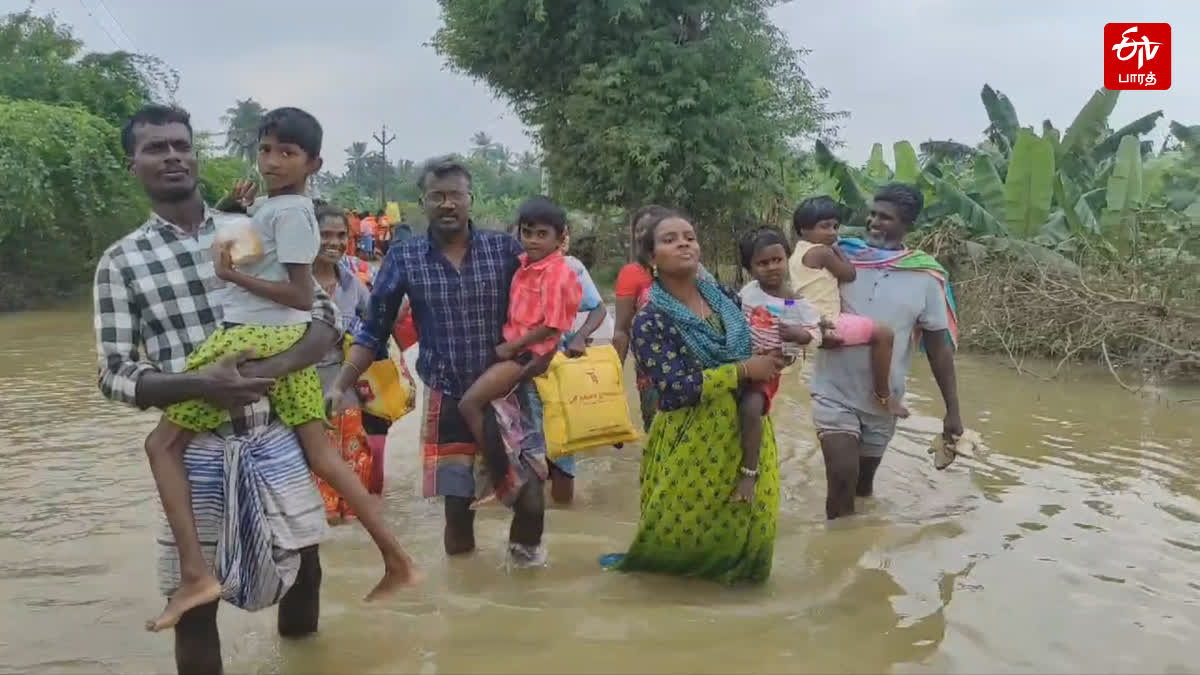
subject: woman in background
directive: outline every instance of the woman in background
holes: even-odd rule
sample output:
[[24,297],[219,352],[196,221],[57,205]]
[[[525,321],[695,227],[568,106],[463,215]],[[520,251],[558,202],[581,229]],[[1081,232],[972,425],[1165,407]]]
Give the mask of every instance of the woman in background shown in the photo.
[[[670,211],[664,207],[655,205],[647,205],[635,212],[632,221],[633,239],[630,245],[634,252],[635,262],[628,263],[619,271],[615,286],[615,314],[613,344],[623,364],[628,353],[634,315],[646,303],[653,278],[650,271],[649,252],[642,250],[639,243],[648,223]],[[649,431],[657,406],[657,393],[652,387],[649,379],[637,364],[635,364],[636,379],[644,430]]]
[[[346,256],[349,228],[345,214],[337,209],[322,207],[316,211],[321,240],[321,245],[312,269],[314,278],[337,305],[344,326],[348,329],[367,305],[369,294],[367,287],[352,271]],[[354,470],[371,494],[381,495],[383,486],[383,448],[390,423],[364,412],[356,394],[348,393],[341,408],[334,411],[330,419],[333,428],[326,430],[331,444]],[[331,524],[338,524],[356,516],[339,494],[318,477],[317,484],[325,504],[327,518]],[[340,369],[344,355],[344,345],[339,341],[316,366],[324,389],[328,389]]]

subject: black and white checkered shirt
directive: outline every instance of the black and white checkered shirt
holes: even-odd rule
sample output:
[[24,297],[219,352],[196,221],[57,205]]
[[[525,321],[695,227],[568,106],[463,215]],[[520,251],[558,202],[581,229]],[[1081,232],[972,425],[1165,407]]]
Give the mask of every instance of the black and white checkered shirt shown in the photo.
[[[147,371],[177,373],[185,371],[187,356],[221,325],[222,309],[213,292],[222,285],[215,275],[210,251],[216,232],[212,210],[206,210],[204,221],[193,236],[154,213],[146,223],[111,246],[99,259],[94,283],[94,319],[99,365],[99,387],[105,398],[136,406],[138,380]],[[270,418],[269,404],[265,398],[235,414],[235,426],[242,430],[268,425]],[[336,328],[338,324],[336,306],[316,283],[312,317]]]

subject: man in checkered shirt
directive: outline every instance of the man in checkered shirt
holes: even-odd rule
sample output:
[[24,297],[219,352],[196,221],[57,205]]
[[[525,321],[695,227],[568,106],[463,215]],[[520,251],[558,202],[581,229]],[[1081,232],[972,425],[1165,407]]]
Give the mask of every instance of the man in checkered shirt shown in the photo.
[[[317,285],[311,325],[302,339],[289,351],[265,360],[227,359],[197,372],[184,372],[187,355],[220,326],[222,319],[210,249],[216,230],[213,211],[206,206],[197,188],[197,162],[188,113],[175,108],[149,104],[137,112],[123,128],[122,141],[130,168],[150,198],[153,212],[146,223],[111,246],[98,261],[94,291],[100,391],[109,399],[144,409],[200,398],[233,411],[233,422],[214,434],[199,435],[184,454],[196,523],[206,561],[224,572],[225,598],[251,610],[279,603],[279,634],[299,637],[316,631],[321,570],[316,547],[325,530],[324,508],[294,433],[272,416],[265,394],[276,377],[315,364],[339,337],[336,307]],[[175,627],[175,657],[179,672],[222,672],[216,616],[218,601],[188,611]],[[168,597],[180,582],[177,549],[165,523],[158,541],[160,590]],[[236,498],[241,508],[229,510],[240,535],[225,538],[227,501]]]

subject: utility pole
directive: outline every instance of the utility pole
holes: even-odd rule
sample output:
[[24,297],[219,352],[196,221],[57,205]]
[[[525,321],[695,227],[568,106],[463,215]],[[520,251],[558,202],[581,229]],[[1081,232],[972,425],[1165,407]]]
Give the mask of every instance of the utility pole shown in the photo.
[[380,178],[381,183],[380,187],[381,191],[381,204],[380,208],[386,209],[386,181],[389,167],[386,154],[386,147],[397,138],[394,133],[389,137],[386,126],[386,123],[381,128],[381,132],[373,135],[374,140],[381,145],[381,154],[383,162]]

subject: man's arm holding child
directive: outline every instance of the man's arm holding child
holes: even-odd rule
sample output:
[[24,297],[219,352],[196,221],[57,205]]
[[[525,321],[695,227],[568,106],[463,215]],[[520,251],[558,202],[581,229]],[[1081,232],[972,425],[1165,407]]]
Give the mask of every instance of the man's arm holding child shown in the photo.
[[162,407],[182,401],[200,398],[224,408],[246,405],[261,398],[274,382],[269,379],[243,377],[237,370],[238,356],[230,356],[200,371],[171,374],[161,372],[157,365],[142,359],[139,348],[142,343],[140,306],[126,284],[122,270],[107,253],[98,264],[94,287],[94,321],[99,359],[98,387],[107,399],[143,408]]

